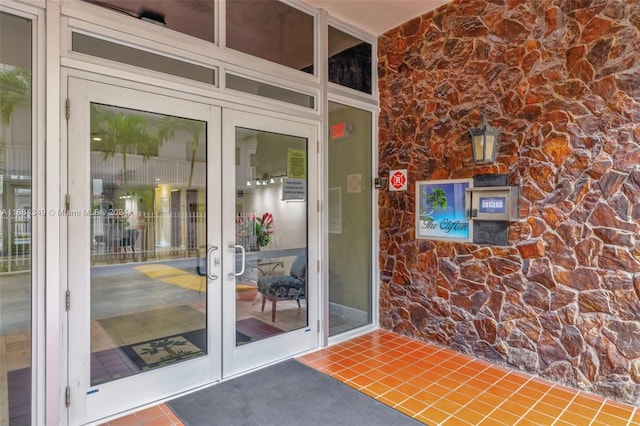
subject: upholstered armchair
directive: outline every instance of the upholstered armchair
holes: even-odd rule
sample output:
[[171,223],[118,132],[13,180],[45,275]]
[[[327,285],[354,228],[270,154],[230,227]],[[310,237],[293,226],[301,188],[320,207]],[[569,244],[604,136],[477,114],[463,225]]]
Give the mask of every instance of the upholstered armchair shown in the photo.
[[306,283],[306,272],[307,262],[306,255],[298,255],[295,259],[290,269],[289,275],[274,275],[259,277],[257,282],[258,290],[262,296],[262,311],[264,311],[265,305],[268,300],[272,303],[272,322],[275,322],[276,310],[276,304],[278,301],[291,300],[296,300],[300,309],[300,299],[305,299]]

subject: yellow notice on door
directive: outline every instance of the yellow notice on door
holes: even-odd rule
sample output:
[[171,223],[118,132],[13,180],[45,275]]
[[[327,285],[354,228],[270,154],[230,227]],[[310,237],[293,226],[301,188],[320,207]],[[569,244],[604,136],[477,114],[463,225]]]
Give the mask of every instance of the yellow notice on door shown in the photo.
[[306,152],[303,150],[289,148],[288,150],[287,177],[291,179],[306,179],[306,171],[307,167],[306,162]]

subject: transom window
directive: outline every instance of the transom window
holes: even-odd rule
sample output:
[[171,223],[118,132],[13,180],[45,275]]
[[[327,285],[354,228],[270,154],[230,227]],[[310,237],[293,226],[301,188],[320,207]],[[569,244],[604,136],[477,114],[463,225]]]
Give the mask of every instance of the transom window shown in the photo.
[[314,18],[298,9],[275,0],[228,0],[226,15],[226,41],[227,47],[311,74],[314,74]]
[[371,80],[372,76],[372,45],[359,39],[336,28],[329,26],[328,31],[328,40],[329,50],[328,67],[329,73],[328,80],[333,83],[366,93],[371,94],[372,92]]
[[169,1],[163,0],[84,0],[84,1],[148,22],[154,23],[179,32],[211,42],[215,42],[215,1],[174,0]]

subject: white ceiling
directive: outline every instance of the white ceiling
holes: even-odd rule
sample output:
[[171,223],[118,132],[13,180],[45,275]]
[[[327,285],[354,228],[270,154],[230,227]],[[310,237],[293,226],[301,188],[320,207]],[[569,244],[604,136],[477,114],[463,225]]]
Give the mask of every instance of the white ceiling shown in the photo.
[[450,0],[301,0],[315,7],[327,10],[329,14],[347,23],[351,24],[372,34],[378,36],[395,27],[436,8],[448,2]]

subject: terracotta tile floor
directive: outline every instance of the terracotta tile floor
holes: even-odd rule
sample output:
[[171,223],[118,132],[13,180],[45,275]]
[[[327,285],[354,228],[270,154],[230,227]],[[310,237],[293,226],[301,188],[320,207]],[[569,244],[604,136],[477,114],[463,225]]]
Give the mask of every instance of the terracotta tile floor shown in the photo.
[[160,404],[117,419],[104,423],[104,426],[183,426],[183,423],[180,421],[166,404]]
[[[494,426],[511,425],[597,426],[640,425],[640,409],[595,395],[556,384],[522,373],[502,368],[480,360],[383,330],[379,330],[304,356],[298,360],[424,423],[431,425],[490,425]],[[110,426],[141,425],[182,425],[165,404],[161,405],[106,423]]]

